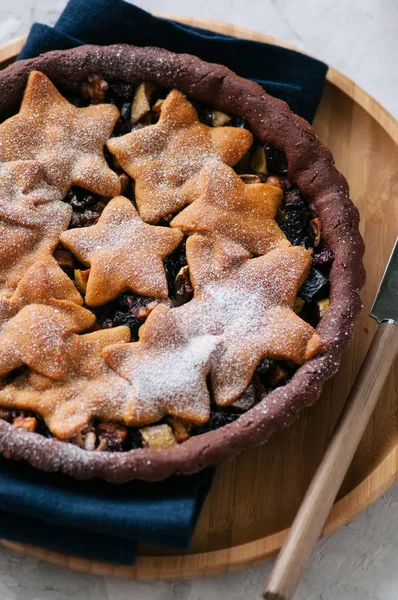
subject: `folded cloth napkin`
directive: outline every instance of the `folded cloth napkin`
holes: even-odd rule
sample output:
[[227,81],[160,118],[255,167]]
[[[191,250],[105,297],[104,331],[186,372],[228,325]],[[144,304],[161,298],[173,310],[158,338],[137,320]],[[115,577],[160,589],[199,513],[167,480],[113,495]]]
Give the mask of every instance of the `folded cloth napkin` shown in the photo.
[[109,562],[130,565],[134,562],[138,542],[188,550],[196,522],[213,477],[213,470],[209,469],[197,475],[185,477],[173,477],[163,482],[154,483],[135,481],[121,485],[114,485],[98,480],[79,482],[62,475],[43,473],[25,464],[0,458],[0,538],[36,545],[61,552]]
[[[130,565],[134,560],[138,541],[188,549],[195,524],[212,479],[213,469],[193,476],[181,478],[175,477],[161,483],[132,482],[124,485],[113,485],[98,481],[78,482],[59,474],[41,473],[27,465],[0,459],[0,537],[36,545],[89,558]],[[121,0],[70,0],[54,28],[39,24],[34,24],[19,58],[28,58],[53,49],[65,49],[86,43],[98,44],[129,43],[141,46],[148,45],[163,47],[173,51],[191,53],[209,61],[224,64],[241,75],[256,81],[272,94],[287,101],[295,112],[311,121],[320,98],[327,68],[325,64],[301,54],[275,46],[224,36],[157,17]]]
[[241,76],[254,80],[264,87],[267,92],[288,102],[293,111],[311,122],[314,116],[323,88],[327,67],[324,63],[295,51],[264,43],[235,38],[196,28],[154,16],[122,0],[70,0],[64,11],[53,28],[40,24],[34,24],[19,58],[29,58],[50,50],[71,48],[86,43],[101,45],[119,43],[128,43],[140,46],[158,46],[177,52],[191,53],[205,60],[226,65]]

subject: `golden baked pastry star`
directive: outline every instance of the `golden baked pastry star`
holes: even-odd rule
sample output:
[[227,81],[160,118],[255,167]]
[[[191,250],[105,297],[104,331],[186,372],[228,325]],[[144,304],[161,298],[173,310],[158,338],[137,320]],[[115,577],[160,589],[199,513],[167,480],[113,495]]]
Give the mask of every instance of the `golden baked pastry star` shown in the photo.
[[235,165],[251,146],[253,139],[252,134],[247,130],[234,127],[210,127],[201,123],[193,106],[178,90],[172,90],[162,104],[159,121],[155,124],[109,140],[106,145],[116,157],[124,170],[135,179],[135,192],[138,209],[143,220],[149,223],[156,223],[161,219],[177,211],[195,199],[199,192],[197,176],[205,164],[210,159],[218,159],[231,166]]
[[55,259],[52,257],[48,262],[37,261],[24,275],[11,297],[13,305],[19,309],[25,305],[38,303],[47,304],[51,303],[55,300],[64,300],[82,306],[83,304],[83,299],[72,281],[64,272],[60,267]]
[[125,405],[128,401],[131,387],[126,380],[120,377],[107,366],[101,355],[103,348],[110,344],[126,342],[130,339],[130,331],[128,327],[118,327],[118,328],[103,330],[83,335],[73,335],[68,338],[65,349],[65,355],[67,363],[67,370],[62,381],[55,382],[47,377],[30,372],[24,374],[16,378],[13,383],[0,390],[0,405],[32,410],[43,416],[50,431],[60,439],[69,439],[85,427],[92,418],[123,422]]
[[232,168],[218,161],[209,161],[205,166],[200,176],[201,194],[199,198],[175,217],[170,223],[170,227],[177,227],[186,234],[198,233],[207,234],[220,234],[243,246],[253,255],[261,255],[278,246],[286,246],[290,245],[284,234],[275,221],[276,212],[281,203],[283,194],[280,188],[263,183],[251,184],[245,184]]
[[68,230],[61,235],[61,242],[75,254],[79,260],[91,267],[87,285],[86,304],[90,306],[98,306],[115,298],[123,291],[128,290],[147,296],[166,298],[168,294],[166,277],[162,260],[174,251],[184,237],[180,231],[166,227],[154,227],[143,222],[133,205],[127,198],[117,197],[110,201],[103,211],[97,224],[90,227]]
[[156,318],[149,319],[141,329],[139,342],[115,345],[105,349],[103,355],[109,365],[121,376],[131,383],[133,391],[131,400],[126,406],[126,423],[133,425],[144,425],[157,421],[167,414],[198,424],[206,422],[210,415],[210,398],[206,380],[211,368],[212,360],[216,353],[219,345],[218,336],[208,335],[190,336],[189,332],[180,327],[176,312],[163,305],[159,305],[155,308]]
[[114,196],[120,192],[120,185],[118,177],[108,166],[103,153],[104,144],[111,134],[119,115],[117,108],[110,104],[93,105],[82,108],[77,108],[68,102],[45,75],[38,71],[32,71],[29,76],[22,103],[19,113],[0,124],[0,162],[27,160],[38,160],[44,165],[47,180],[49,184],[66,192],[71,185],[77,185],[104,196]]
[[212,238],[196,235],[187,240],[187,258],[193,282],[201,282],[195,289],[194,301],[177,309],[183,313],[178,318],[188,324],[195,318],[197,325],[194,329],[189,325],[190,331],[195,330],[215,333],[222,336],[224,350],[211,368],[211,383],[215,400],[220,405],[228,405],[240,397],[249,383],[260,360],[264,357],[279,360],[287,360],[299,364],[309,359],[321,349],[322,341],[314,329],[294,313],[292,309],[299,289],[307,276],[311,265],[311,254],[301,246],[276,248],[263,256],[238,262],[232,270],[214,277],[219,270],[220,245],[224,245],[223,239],[216,236]]
[[187,256],[195,291],[193,300],[177,308],[155,307],[140,330],[140,340],[135,343],[111,346],[105,349],[103,355],[108,364],[119,374],[131,382],[136,391],[131,406],[131,422],[140,425],[159,419],[165,414],[171,414],[195,423],[207,418],[209,407],[209,397],[204,377],[209,373],[214,400],[221,406],[231,404],[241,396],[247,387],[260,360],[265,357],[291,361],[299,364],[310,358],[321,349],[322,343],[316,331],[296,315],[292,309],[298,290],[305,279],[311,264],[311,255],[302,247],[278,248],[258,258],[247,259],[247,251],[223,238],[194,235],[187,240]]
[[44,165],[38,161],[16,161],[0,164],[0,220],[11,225],[19,225],[30,228],[37,228],[41,227],[43,220],[40,210],[40,206],[63,198],[63,192],[47,183]]
[[[0,289],[8,288],[14,289],[26,272],[35,262],[39,261],[47,263],[53,261],[52,254],[58,244],[60,235],[68,226],[72,212],[72,208],[64,202],[56,201],[38,207],[31,226],[11,224],[0,220]],[[30,221],[30,216],[25,216],[25,223]]]
[[12,296],[8,294],[0,298],[0,377],[17,368],[24,365],[55,380],[65,377],[68,367],[65,351],[67,338],[73,333],[80,332],[92,326],[96,317],[89,311],[81,306],[82,299],[73,288],[73,283],[61,269],[53,264],[49,266],[38,261],[30,268]]

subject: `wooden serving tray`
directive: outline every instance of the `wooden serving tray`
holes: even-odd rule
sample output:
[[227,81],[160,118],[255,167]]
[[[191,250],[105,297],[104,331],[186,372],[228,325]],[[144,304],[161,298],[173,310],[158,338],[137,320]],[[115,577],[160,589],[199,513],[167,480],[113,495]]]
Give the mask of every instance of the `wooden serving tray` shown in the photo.
[[[367,248],[365,256],[367,280],[363,293],[364,310],[357,323],[355,337],[350,349],[345,352],[338,374],[326,384],[321,399],[313,408],[304,410],[299,419],[291,428],[276,435],[264,446],[247,452],[231,463],[218,467],[213,486],[199,520],[190,554],[177,555],[157,549],[141,548],[136,565],[127,567],[82,559],[0,539],[2,545],[54,564],[92,573],[146,579],[167,579],[188,578],[228,571],[260,561],[279,550],[312,476],[320,460],[349,390],[375,331],[375,322],[367,315],[397,233],[398,213],[398,129],[396,121],[374,100],[345,76],[333,69],[329,69],[325,88],[315,122],[315,128],[320,138],[332,151],[338,168],[349,180],[353,200],[361,212],[361,229]],[[325,533],[335,530],[362,511],[398,479],[398,367],[386,383],[377,408],[364,436],[325,528]],[[231,35],[283,45],[270,37],[245,29],[222,23],[200,19],[172,17],[186,23]],[[0,48],[0,63],[11,62],[23,44],[22,38]]]

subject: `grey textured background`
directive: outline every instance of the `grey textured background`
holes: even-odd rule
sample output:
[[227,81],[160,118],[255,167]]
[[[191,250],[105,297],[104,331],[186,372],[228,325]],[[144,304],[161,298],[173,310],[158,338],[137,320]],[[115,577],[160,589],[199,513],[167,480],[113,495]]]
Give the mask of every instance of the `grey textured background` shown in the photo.
[[[284,40],[317,56],[345,73],[370,93],[394,115],[398,116],[398,0],[233,0],[174,0],[167,5],[160,0],[140,1],[136,3],[149,10],[199,16],[227,21],[258,30]],[[398,487],[397,485],[363,514],[332,535],[320,542],[302,581],[296,600],[398,600]],[[144,583],[77,574],[0,548],[0,599],[5,600],[141,600],[251,600],[257,597],[266,574],[271,569],[268,564],[234,574],[193,581]],[[66,0],[0,0],[0,44],[26,32],[33,20],[53,24],[65,4]]]

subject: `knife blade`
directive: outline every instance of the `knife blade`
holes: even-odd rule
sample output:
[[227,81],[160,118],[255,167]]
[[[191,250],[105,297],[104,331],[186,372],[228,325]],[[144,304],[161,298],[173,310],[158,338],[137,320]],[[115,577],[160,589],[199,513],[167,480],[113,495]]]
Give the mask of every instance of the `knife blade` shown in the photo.
[[389,322],[398,325],[398,238],[397,238],[378,290],[377,294],[370,312],[370,316],[377,320],[378,323],[385,322]]

